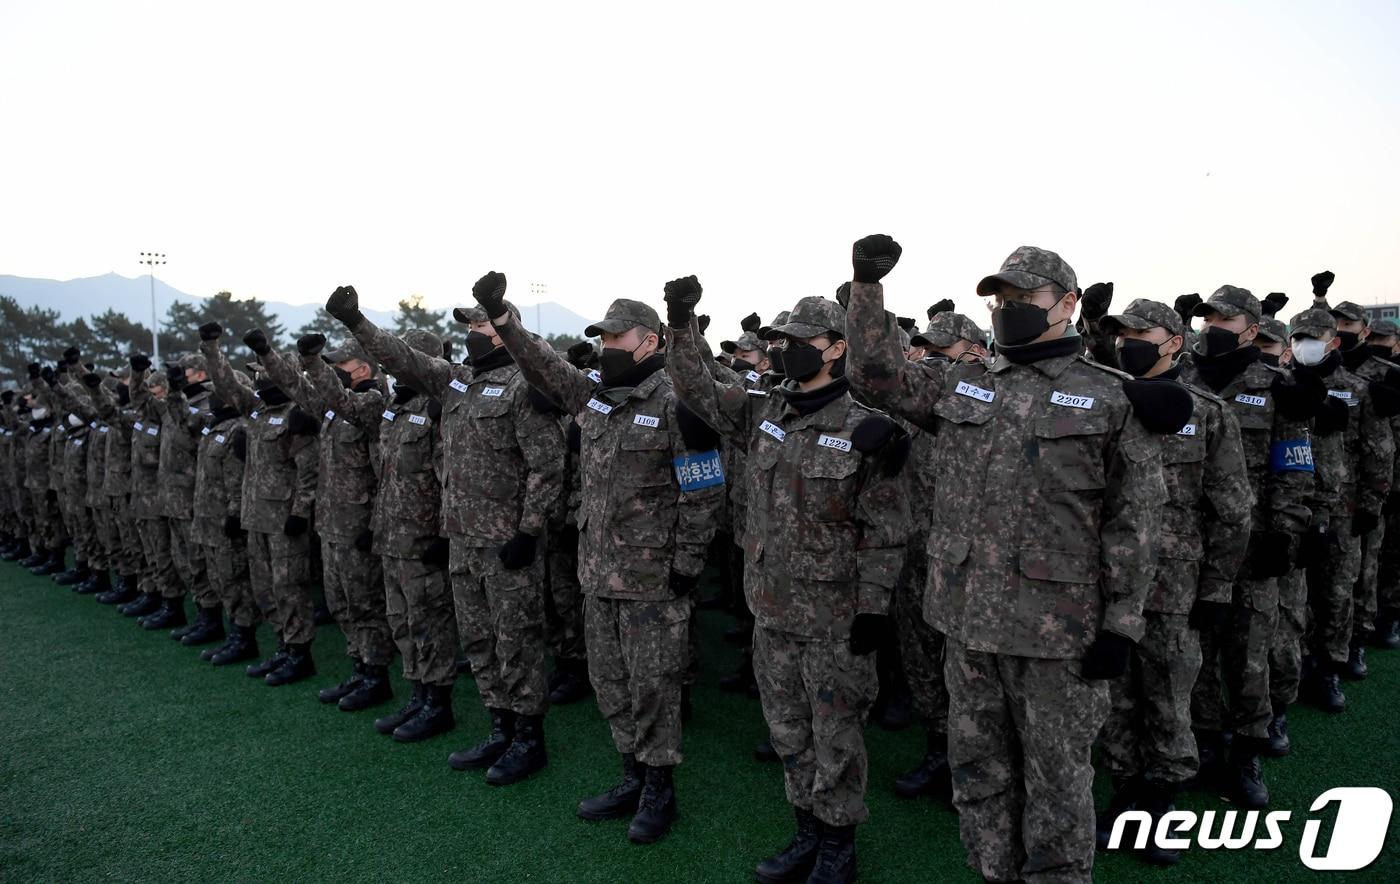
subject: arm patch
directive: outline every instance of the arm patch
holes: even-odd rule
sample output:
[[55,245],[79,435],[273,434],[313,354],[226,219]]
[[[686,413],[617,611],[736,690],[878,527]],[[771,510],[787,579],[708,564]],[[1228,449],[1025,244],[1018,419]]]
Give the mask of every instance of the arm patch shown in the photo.
[[1302,439],[1281,440],[1272,444],[1270,452],[1270,471],[1276,474],[1288,472],[1302,472],[1313,473],[1315,470],[1310,440]]

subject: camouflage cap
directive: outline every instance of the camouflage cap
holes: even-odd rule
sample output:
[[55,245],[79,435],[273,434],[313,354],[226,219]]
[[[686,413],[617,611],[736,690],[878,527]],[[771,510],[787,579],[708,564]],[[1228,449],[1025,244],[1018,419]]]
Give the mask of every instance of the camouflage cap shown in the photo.
[[324,352],[325,359],[332,364],[339,364],[357,360],[369,363],[370,359],[360,342],[353,336],[349,336],[335,348]]
[[1365,322],[1368,318],[1366,311],[1359,305],[1353,302],[1345,301],[1330,309],[1331,315],[1339,319]]
[[158,370],[154,370],[149,373],[146,378],[145,383],[147,387],[160,387],[168,389],[169,385],[168,377],[165,372]]
[[722,341],[720,345],[722,351],[731,354],[738,350],[751,350],[756,351],[766,349],[764,344],[754,332],[743,332],[736,340],[728,341]]
[[973,321],[965,315],[951,311],[945,311],[934,316],[928,323],[926,328],[922,333],[912,336],[911,342],[914,346],[933,347],[951,347],[959,340],[965,340],[985,346],[986,338],[985,332]]
[[235,369],[232,373],[236,381],[242,386],[249,389],[254,388],[253,379],[246,373]]
[[907,352],[911,346],[911,338],[908,332],[903,327],[899,327],[899,331],[901,343],[901,349]]
[[1260,319],[1260,329],[1259,336],[1277,343],[1288,343],[1288,328],[1282,321],[1272,317],[1265,316]]
[[1299,313],[1292,318],[1288,331],[1289,337],[1304,336],[1315,338],[1321,338],[1328,332],[1336,333],[1337,329],[1337,323],[1332,313],[1325,309],[1319,308],[1310,308]]
[[1213,293],[1207,301],[1196,306],[1193,311],[1193,316],[1202,316],[1212,313],[1217,313],[1227,318],[1246,313],[1253,321],[1258,322],[1262,315],[1262,307],[1259,301],[1249,290],[1229,285],[1223,285]]
[[654,333],[659,333],[661,325],[659,316],[655,310],[643,302],[629,299],[616,299],[609,307],[603,320],[591,324],[584,331],[585,337],[594,337],[603,332],[614,334],[621,334],[636,326],[642,326]]
[[1021,246],[1005,259],[998,273],[985,277],[977,284],[977,295],[994,294],[1003,284],[1022,289],[1029,290],[1052,283],[1056,284],[1066,291],[1077,290],[1077,278],[1073,270],[1057,253],[1031,246]]
[[131,369],[129,365],[123,365],[114,370],[109,373],[111,377],[121,380],[125,380],[129,378],[131,374]]
[[782,311],[774,317],[772,325],[761,326],[758,331],[758,335],[761,339],[768,340],[770,337],[770,333],[773,327],[787,322],[791,311]]
[[[484,322],[490,319],[483,308],[477,305],[455,307],[452,312],[454,320],[459,323],[466,324],[473,322]],[[508,311],[517,321],[521,321],[521,314],[518,308],[507,299],[504,303]]]
[[773,326],[765,337],[769,339],[780,336],[806,339],[833,332],[845,337],[846,323],[846,310],[833,300],[817,296],[809,296],[801,299],[790,312],[785,322]]
[[1147,299],[1134,299],[1121,314],[1105,316],[1100,322],[1100,328],[1110,334],[1115,334],[1123,328],[1142,330],[1158,327],[1165,329],[1174,335],[1185,335],[1185,326],[1176,310],[1165,304]]
[[1400,323],[1393,319],[1381,319],[1372,322],[1370,328],[1370,337],[1376,337],[1395,336],[1400,335]]
[[423,329],[410,329],[401,335],[401,340],[409,346],[421,352],[431,356],[440,358],[442,354],[442,342],[440,337],[434,333]]
[[188,353],[181,356],[176,363],[179,367],[187,372],[198,371],[207,373],[207,361],[205,356],[201,353]]

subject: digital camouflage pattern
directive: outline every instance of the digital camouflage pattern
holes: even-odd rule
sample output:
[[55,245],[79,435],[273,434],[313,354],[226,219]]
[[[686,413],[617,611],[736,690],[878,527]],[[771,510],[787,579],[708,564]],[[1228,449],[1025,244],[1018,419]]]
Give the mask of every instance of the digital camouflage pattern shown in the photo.
[[253,627],[261,616],[252,594],[246,543],[244,537],[230,538],[224,534],[225,520],[231,516],[241,516],[244,463],[234,453],[235,436],[243,433],[242,418],[236,415],[221,418],[211,413],[201,433],[197,455],[193,535],[202,548],[209,582],[216,598],[222,605],[231,623],[241,627]]

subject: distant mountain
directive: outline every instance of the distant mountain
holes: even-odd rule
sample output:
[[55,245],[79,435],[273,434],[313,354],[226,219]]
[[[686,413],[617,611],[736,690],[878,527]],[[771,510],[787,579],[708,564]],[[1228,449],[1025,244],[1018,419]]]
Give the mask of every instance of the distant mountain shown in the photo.
[[[65,322],[100,314],[111,308],[149,327],[151,316],[151,291],[149,277],[129,278],[114,272],[100,276],[67,280],[56,280],[0,275],[0,294],[12,297],[23,306],[40,306],[58,311]],[[580,335],[590,321],[554,302],[544,302],[538,305],[520,305],[523,320],[527,328],[542,334]],[[293,304],[267,300],[267,308],[290,333],[315,319],[319,304]],[[155,286],[158,313],[163,319],[170,304],[175,301],[195,304],[205,299],[177,290],[156,277]],[[378,325],[392,324],[394,312],[366,308],[362,311]],[[429,309],[441,310],[449,308],[429,302]]]

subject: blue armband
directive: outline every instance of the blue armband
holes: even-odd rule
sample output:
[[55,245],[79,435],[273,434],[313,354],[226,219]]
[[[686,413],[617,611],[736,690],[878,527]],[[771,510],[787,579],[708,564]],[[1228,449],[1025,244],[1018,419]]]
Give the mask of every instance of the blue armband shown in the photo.
[[688,493],[715,486],[724,484],[725,478],[719,452],[716,448],[705,452],[689,453],[674,459],[673,463],[677,480],[682,492]]
[[1270,468],[1272,473],[1297,472],[1314,473],[1314,461],[1310,441],[1306,439],[1292,439],[1273,443],[1270,454]]

